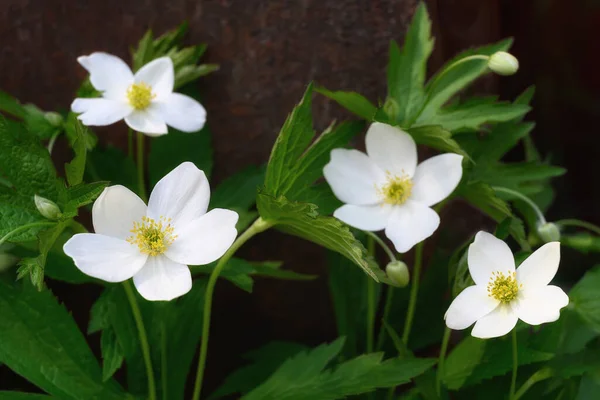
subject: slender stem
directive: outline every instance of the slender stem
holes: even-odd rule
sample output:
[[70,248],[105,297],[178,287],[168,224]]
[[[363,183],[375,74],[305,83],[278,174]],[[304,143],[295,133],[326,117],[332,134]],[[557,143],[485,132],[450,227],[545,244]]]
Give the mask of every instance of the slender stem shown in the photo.
[[35,222],[37,223],[32,223],[18,227],[9,232],[1,238],[0,239],[0,246],[14,235],[28,229],[41,226],[51,226],[57,224],[54,222]]
[[80,223],[72,219],[69,223],[68,225],[74,233],[88,233],[88,230]]
[[211,274],[208,281],[205,294],[201,343],[199,360],[193,395],[193,400],[199,400],[201,392],[207,354],[211,317],[212,296],[214,291],[214,288],[220,273],[227,263],[227,262],[244,243],[252,237],[257,234],[264,231],[272,226],[272,223],[265,221],[259,217],[245,232],[240,235],[218,262]]
[[366,231],[364,232],[382,247],[382,248],[386,253],[390,260],[391,261],[395,261],[397,260],[393,252],[381,238],[376,234],[372,232]]
[[512,344],[513,362],[513,366],[510,391],[509,399],[514,400],[515,398],[515,393],[517,376],[518,364],[518,355],[517,340],[517,336],[516,329],[513,329],[512,336]]
[[162,393],[162,400],[168,400],[168,383],[167,370],[168,366],[167,353],[167,333],[165,327],[164,319],[162,319],[160,323],[161,337],[161,371]]
[[493,188],[495,191],[502,192],[515,196],[527,203],[534,211],[538,218],[538,222],[541,224],[546,224],[547,222],[542,212],[538,206],[528,197],[519,192],[513,190],[508,188],[494,186]]
[[51,137],[48,143],[47,148],[49,154],[51,154],[56,141],[61,132],[61,131],[59,128]]
[[[366,277],[367,291],[367,311],[366,315],[367,319],[366,328],[366,347],[367,353],[371,353],[373,351],[374,335],[375,324],[376,304],[375,281],[369,277]],[[367,236],[367,246],[368,254],[373,258],[375,254],[375,241],[373,236]]]
[[439,358],[438,365],[436,380],[436,390],[439,397],[441,393],[441,382],[443,377],[444,371],[444,365],[448,346],[451,333],[451,331],[447,326],[444,331]]
[[[394,291],[394,287],[389,285],[388,285],[386,289],[386,297],[383,314],[382,319],[383,321],[387,322],[391,308]],[[376,350],[381,350],[382,346],[383,347],[386,331],[385,329],[380,329],[376,346]]]
[[600,235],[600,227],[597,226],[588,222],[575,219],[565,219],[557,221],[554,223],[559,226],[567,226],[578,227],[586,229],[597,234],[598,235]]
[[137,131],[137,161],[138,189],[140,197],[145,201],[147,200],[147,196],[146,192],[144,174],[145,169],[144,158],[145,151],[144,148],[144,140],[145,138],[143,134]]
[[146,368],[148,383],[148,395],[150,400],[156,400],[156,389],[152,364],[146,330],[144,324],[139,306],[129,280],[122,283],[129,301],[137,328],[142,352]]
[[549,368],[542,368],[530,376],[523,384],[519,389],[514,396],[513,400],[517,400],[521,398],[535,383],[542,381],[549,378],[553,376],[553,371]]
[[128,130],[128,157],[133,160],[133,145],[134,147],[133,138],[134,136],[133,131],[130,127]]
[[408,348],[408,341],[410,334],[416,306],[418,294],[420,277],[422,263],[422,259],[424,242],[421,242],[416,245],[415,252],[414,270],[413,275],[409,303],[405,321],[404,329],[402,337],[404,343]]

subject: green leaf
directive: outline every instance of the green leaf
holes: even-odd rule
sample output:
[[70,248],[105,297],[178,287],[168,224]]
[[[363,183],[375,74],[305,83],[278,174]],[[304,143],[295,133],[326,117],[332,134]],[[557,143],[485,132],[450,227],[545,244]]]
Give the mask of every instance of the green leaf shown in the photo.
[[50,394],[63,399],[123,399],[124,394],[114,382],[103,383],[100,369],[92,353],[69,313],[60,305],[48,290],[39,292],[27,285],[8,284],[0,280],[0,356],[0,360],[15,372]]
[[585,274],[583,278],[572,288],[569,294],[570,302],[570,306],[594,329],[600,333],[600,297],[598,294],[598,289],[600,286],[600,266],[596,266]]
[[91,203],[102,193],[104,189],[108,186],[109,182],[105,181],[101,181],[88,184],[81,184],[68,188],[68,206],[76,209]]
[[0,90],[0,110],[4,112],[12,115],[18,118],[22,119],[26,116],[26,112],[23,107],[18,100],[7,93]]
[[187,65],[183,66],[177,70],[175,74],[174,89],[180,88],[196,80],[201,77],[209,74],[216,71],[220,68],[218,64],[202,64],[200,65]]
[[227,377],[222,385],[209,396],[209,400],[220,398],[229,395],[238,393],[245,394],[262,383],[286,360],[302,351],[308,350],[307,346],[291,342],[270,342],[264,346],[247,353],[242,357],[252,363],[233,372]]
[[452,106],[443,109],[428,118],[420,118],[416,125],[440,125],[445,129],[450,131],[465,130],[478,130],[482,124],[508,121],[521,117],[531,110],[530,106],[504,102],[484,103],[479,103],[469,102],[468,104]]
[[356,239],[347,226],[335,218],[322,216],[318,214],[316,205],[308,203],[291,202],[282,196],[276,198],[260,190],[257,199],[257,204],[260,214],[263,219],[272,223],[281,231],[306,239],[343,255],[360,267],[376,281],[391,283],[374,261],[367,253],[361,242]]
[[88,165],[86,171],[89,181],[110,181],[111,186],[119,184],[127,187],[133,190],[137,188],[137,180],[136,167],[132,159],[128,157],[119,149],[114,147],[100,148],[97,147],[88,153]]
[[151,186],[153,186],[167,174],[182,163],[188,161],[193,163],[206,174],[210,178],[213,164],[213,157],[210,133],[206,126],[200,131],[192,133],[187,133],[171,130],[169,134],[154,138],[151,143],[149,158],[149,168],[148,172]]
[[560,242],[564,245],[579,251],[585,254],[592,253],[596,253],[600,252],[600,237],[591,234],[585,233],[576,234],[570,235],[561,234]]
[[479,168],[484,165],[488,164],[493,164],[499,161],[506,153],[517,145],[519,141],[526,137],[534,129],[535,123],[505,123],[495,125],[488,134],[485,135],[479,142],[476,149],[472,152],[472,156]]
[[[506,39],[497,43],[478,48],[465,51],[449,61],[429,82],[426,88],[428,95],[428,101],[419,117],[417,121],[428,124],[431,117],[436,114],[441,107],[449,100],[477,78],[488,72],[487,61],[483,60],[473,60],[465,62],[445,72],[448,66],[463,58],[476,54],[490,55],[498,51],[506,51],[512,46],[512,39]],[[439,80],[435,78],[444,74]]]
[[7,391],[0,391],[0,398],[4,400],[49,400],[53,399],[53,397],[41,394],[37,394],[21,392]]
[[413,120],[422,107],[425,99],[424,81],[425,83],[427,61],[433,49],[433,40],[431,36],[431,22],[425,4],[421,2],[414,15],[410,26],[406,35],[404,45],[401,51],[393,40],[390,44],[390,58],[387,70],[388,88],[388,96],[394,100],[398,106],[397,123],[403,126]]
[[70,186],[74,186],[82,183],[86,164],[87,147],[86,146],[86,132],[87,128],[78,120],[75,121],[74,128],[76,137],[72,144],[73,149],[75,153],[75,156],[71,162],[65,164],[65,169],[67,180]]
[[[564,168],[537,162],[523,162],[519,163],[498,163],[492,166],[478,165],[474,168],[471,175],[473,179],[482,181],[492,186],[504,187],[521,193],[527,195],[538,193],[546,186],[549,178],[557,177],[565,174],[566,170]],[[513,196],[503,193],[501,197],[514,200]]]
[[416,143],[437,149],[441,151],[456,153],[462,155],[467,158],[471,158],[469,156],[452,137],[452,133],[440,126],[431,125],[422,126],[408,129],[406,132],[412,136]]
[[211,208],[219,207],[220,208],[231,208],[247,210],[255,204],[257,188],[263,183],[265,174],[265,167],[250,166],[226,179],[217,186],[211,193]]
[[61,130],[61,128],[51,123],[47,117],[47,113],[43,111],[33,104],[27,104],[23,106],[24,113],[23,120],[27,130],[33,133],[41,139],[48,139]]
[[102,377],[103,381],[108,381],[122,365],[124,358],[119,344],[117,341],[115,332],[111,328],[102,330],[101,339],[101,349],[103,362],[102,369]]
[[383,353],[366,354],[342,363],[331,369],[324,370],[328,363],[340,352],[343,345],[343,339],[339,339],[329,345],[322,345],[308,352],[301,352],[284,362],[271,376],[268,380],[241,399],[248,400],[260,399],[299,400],[318,399],[322,400],[337,399],[370,392],[378,388],[394,387],[407,382],[429,369],[436,361],[428,359],[393,359],[382,361]]
[[[512,370],[512,347],[510,335],[492,340],[483,340],[468,336],[457,345],[446,359],[443,379],[447,387],[451,390],[457,390],[463,387],[477,384],[485,379],[503,375]],[[518,335],[518,361],[520,366],[552,359],[553,354],[536,350],[530,346],[529,332],[522,330]]]
[[340,105],[358,116],[368,121],[372,121],[377,111],[377,107],[374,105],[367,99],[361,95],[355,92],[334,91],[330,91],[324,88],[317,88],[316,91],[321,94],[335,101]]

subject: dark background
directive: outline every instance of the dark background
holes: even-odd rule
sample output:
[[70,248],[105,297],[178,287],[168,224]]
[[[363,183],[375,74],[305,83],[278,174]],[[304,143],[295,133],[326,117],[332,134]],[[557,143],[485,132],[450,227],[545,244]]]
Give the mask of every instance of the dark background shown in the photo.
[[[215,150],[213,185],[247,165],[264,163],[286,115],[301,96],[307,83],[312,80],[330,89],[356,90],[374,101],[385,97],[385,70],[389,40],[402,40],[417,0],[311,0],[286,1],[264,0],[136,0],[1,0],[0,5],[0,89],[46,110],[67,109],[85,73],[75,57],[102,49],[128,60],[128,50],[149,27],[159,34],[187,19],[190,23],[189,44],[206,43],[210,46],[204,61],[222,65],[220,71],[200,80]],[[475,84],[475,93],[496,93],[509,100],[533,83],[537,88],[533,111],[528,117],[538,123],[533,136],[541,151],[569,170],[567,176],[556,180],[557,201],[548,213],[549,219],[570,216],[600,223],[598,208],[600,189],[595,167],[600,156],[600,140],[595,126],[600,113],[599,35],[600,31],[600,0],[427,0],[437,43],[429,65],[431,72],[462,49],[515,36],[513,51],[522,66],[517,76],[502,78],[490,75]],[[314,345],[334,338],[336,334],[326,279],[324,252],[313,245],[269,231],[248,243],[241,253],[250,258],[284,260],[286,268],[322,276],[312,283],[259,280],[252,296],[224,283],[219,283],[215,301],[205,394],[241,361],[237,355],[270,340],[295,340]],[[81,328],[85,330],[90,305],[99,293],[98,288],[52,284],[53,291],[71,309]],[[350,117],[343,109],[321,97],[315,97],[315,124],[322,129],[332,120]],[[98,130],[100,141],[126,148],[124,123]],[[0,368],[0,389],[30,389],[28,385],[5,368]],[[89,339],[97,351],[99,338],[95,335]]]

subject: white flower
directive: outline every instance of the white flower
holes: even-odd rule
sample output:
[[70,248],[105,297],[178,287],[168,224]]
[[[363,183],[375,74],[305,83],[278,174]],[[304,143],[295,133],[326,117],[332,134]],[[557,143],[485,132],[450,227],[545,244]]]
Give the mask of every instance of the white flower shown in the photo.
[[416,244],[431,236],[438,227],[440,220],[436,212],[430,207],[448,197],[460,182],[462,175],[462,156],[450,153],[435,156],[417,166],[417,156],[416,145],[411,136],[398,128],[380,123],[372,123],[366,135],[366,154],[356,150],[334,149],[331,153],[331,160],[324,168],[324,176],[337,198],[346,204],[335,211],[334,216],[353,227],[366,231],[377,231],[385,229],[385,234],[393,243],[398,252],[407,252]]
[[167,134],[167,125],[185,132],[194,132],[203,128],[206,118],[206,112],[202,105],[190,97],[177,93],[173,93],[174,81],[174,68],[170,57],[158,58],[147,64],[134,74],[123,60],[115,56],[100,52],[95,52],[88,56],[79,57],[78,61],[90,74],[91,85],[102,93],[102,98],[76,98],[70,107],[74,113],[83,113],[78,117],[83,124],[100,126],[109,125],[123,119],[133,130],[153,136]]
[[511,250],[504,242],[485,232],[478,232],[468,251],[468,267],[475,285],[465,289],[455,298],[444,317],[448,327],[457,330],[465,329],[474,323],[472,335],[479,338],[489,338],[503,336],[512,330],[519,319],[532,326],[555,321],[560,317],[560,309],[568,305],[569,300],[563,289],[549,284],[557,272],[560,259],[560,242],[547,243],[534,252],[515,270],[515,264]]
[[157,183],[146,206],[140,198],[128,189],[119,185],[106,188],[93,205],[92,215],[95,233],[75,234],[64,246],[64,252],[74,260],[76,266],[87,275],[109,282],[121,282],[133,277],[134,284],[141,295],[148,300],[170,300],[188,292],[193,284],[188,265],[201,265],[210,263],[221,257],[235,240],[237,233],[235,226],[238,219],[237,212],[218,208],[207,212],[210,195],[209,184],[204,173],[191,163],[185,162],[173,170]]

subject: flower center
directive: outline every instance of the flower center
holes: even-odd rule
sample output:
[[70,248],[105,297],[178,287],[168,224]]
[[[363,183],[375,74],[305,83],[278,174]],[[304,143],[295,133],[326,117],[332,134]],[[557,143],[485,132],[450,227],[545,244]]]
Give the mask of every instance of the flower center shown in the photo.
[[148,85],[143,82],[138,83],[134,83],[128,88],[127,93],[127,97],[131,106],[138,110],[144,109],[148,107],[155,96],[152,92],[152,88]]
[[392,175],[388,172],[387,174],[388,182],[377,189],[384,202],[393,205],[400,205],[406,202],[411,195],[413,183],[411,179],[406,175],[400,176]]
[[503,303],[509,303],[517,297],[518,292],[522,285],[519,285],[516,279],[516,272],[509,273],[505,275],[501,272],[493,272],[487,287],[488,294],[489,296],[498,300]]
[[134,228],[130,231],[134,234],[127,239],[127,241],[138,246],[141,253],[152,256],[156,256],[164,253],[177,237],[174,233],[174,229],[171,224],[171,218],[167,219],[163,217],[159,218],[158,222],[153,219],[146,217],[142,217],[142,222],[134,222]]

